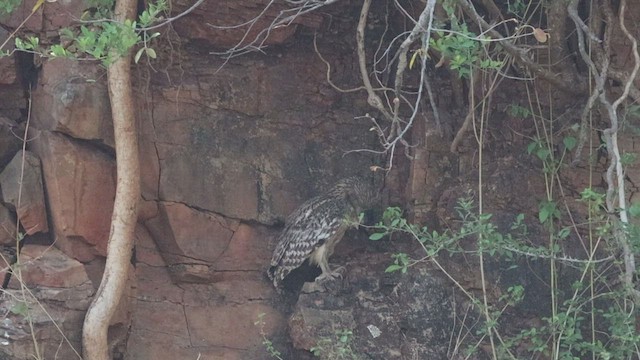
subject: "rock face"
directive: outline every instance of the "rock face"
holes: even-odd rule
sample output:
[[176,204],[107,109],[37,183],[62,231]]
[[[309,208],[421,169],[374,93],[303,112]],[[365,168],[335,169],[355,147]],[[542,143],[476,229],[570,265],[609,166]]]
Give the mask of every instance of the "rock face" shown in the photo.
[[[359,96],[338,94],[326,85],[324,64],[317,58],[309,41],[292,49],[276,48],[269,57],[247,57],[244,61],[226,63],[221,58],[204,57],[188,45],[181,52],[182,63],[166,66],[166,77],[153,77],[136,83],[143,194],[131,280],[134,285],[120,305],[119,316],[110,332],[110,339],[125,340],[112,348],[115,356],[126,359],[178,359],[182,358],[261,359],[266,355],[262,336],[276,339],[284,350],[289,308],[285,308],[264,275],[281,221],[298,205],[344,176],[368,173],[373,158],[359,154],[343,155],[345,150],[374,146],[367,120],[352,120],[367,107]],[[115,190],[116,168],[108,100],[102,68],[62,59],[43,62],[33,92],[33,107],[27,148],[42,165],[44,193],[50,232],[45,236],[28,235],[25,241],[54,245],[42,258],[29,258],[34,250],[25,246],[22,256],[29,262],[39,261],[24,277],[29,288],[47,290],[40,294],[44,302],[60,301],[55,308],[56,322],[64,324],[74,349],[79,349],[81,322],[90,295],[99,283],[108,239]],[[203,25],[202,16],[214,14],[221,24],[235,23],[238,12],[221,13],[207,4],[175,25],[178,32],[196,39],[208,39],[211,49],[241,40],[242,32],[213,30]],[[10,328],[16,333],[9,351],[11,358],[22,359],[30,355],[23,319],[16,315]],[[22,109],[6,111],[8,120],[0,124],[0,135],[24,124],[25,102],[12,101]],[[290,40],[300,26],[293,24],[271,34],[266,44],[277,45]],[[1,149],[0,158],[13,159],[21,144],[19,140]],[[39,324],[45,342],[57,339],[55,327]],[[229,1],[227,6],[258,10],[259,3]],[[313,15],[304,20],[305,27],[318,28],[322,19]],[[3,221],[10,222],[17,214],[0,209]],[[351,61],[351,50],[335,54],[345,61]],[[269,21],[281,10],[275,6],[264,20]],[[357,80],[351,72],[343,68],[338,74],[348,74],[347,81]],[[63,358],[76,358],[69,346]],[[321,51],[336,52],[332,45],[325,45]],[[0,96],[0,109],[10,108]],[[2,241],[13,247],[13,236]],[[20,291],[13,278],[11,291]],[[61,23],[63,19],[47,22],[46,26]],[[29,302],[28,309],[37,311],[35,303]],[[79,297],[72,299],[68,293],[76,291]],[[48,262],[54,269],[47,268],[39,260]],[[159,58],[171,58],[169,51]]]
[[[369,254],[366,258],[361,257],[348,263],[346,279],[327,284],[324,292],[315,291],[308,282],[303,288],[294,311],[289,320],[290,334],[294,347],[307,350],[316,348],[321,359],[336,359],[341,351],[349,351],[356,355],[376,359],[440,359],[451,358],[448,354],[451,330],[455,322],[453,294],[442,279],[435,277],[424,267],[415,268],[404,276],[398,272],[385,275],[384,270],[389,264],[390,254]],[[351,332],[346,341],[339,340],[344,331]]]
[[66,253],[81,261],[90,261],[97,255],[105,256],[115,193],[115,164],[112,158],[99,150],[55,132],[42,131],[37,134],[33,144],[33,150],[41,157],[45,178],[45,184],[56,245]]
[[[294,208],[343,177],[358,174],[370,177],[369,167],[384,161],[355,149],[379,149],[378,139],[362,115],[372,112],[364,91],[341,92],[328,85],[327,74],[339,87],[354,88],[361,86],[355,41],[355,29],[361,4],[345,1],[323,8],[327,13],[306,15],[264,37],[265,52],[225,60],[211,53],[244,44],[281,13],[285,2],[242,0],[206,1],[190,13],[172,23],[179,40],[163,33],[157,46],[158,59],[135,68],[136,111],[142,172],[140,210],[128,286],[110,330],[113,358],[129,360],[202,359],[239,360],[267,359],[266,340],[272,341],[284,359],[310,359],[314,347],[322,358],[335,359],[336,352],[347,351],[374,359],[447,359],[453,356],[448,348],[456,310],[450,286],[423,265],[414,265],[406,275],[384,273],[397,244],[343,241],[338,263],[347,266],[346,278],[319,289],[306,285],[301,292],[294,285],[279,295],[264,276],[283,220]],[[62,59],[34,61],[24,54],[0,59],[0,183],[4,205],[0,207],[0,254],[8,255],[0,263],[0,278],[7,279],[18,230],[26,234],[20,260],[22,283],[13,275],[8,289],[0,294],[1,329],[7,334],[0,343],[0,359],[32,359],[34,351],[27,319],[31,319],[45,355],[56,354],[58,359],[79,359],[81,322],[103,272],[117,177],[112,127],[104,67]],[[444,129],[437,129],[429,114],[420,114],[410,137],[412,162],[397,152],[393,171],[387,174],[390,204],[410,208],[412,220],[448,227],[457,224],[456,199],[477,185],[477,153],[451,154],[448,147],[467,107],[455,103],[452,85],[435,70],[434,83]],[[544,192],[541,172],[514,152],[525,154],[527,136],[534,134],[525,122],[493,114],[490,130],[510,127],[522,134],[509,139],[500,131],[487,135],[486,193],[485,208],[505,227],[516,212],[536,213],[539,201],[527,194]],[[27,30],[56,37],[58,28],[80,17],[84,9],[81,0],[47,2],[25,25]],[[31,114],[25,166],[24,198],[17,210],[15,185],[22,158],[20,135],[27,126],[27,114]],[[9,18],[0,19],[7,28],[15,27],[31,10],[37,0],[28,0]],[[534,300],[546,296],[542,280],[517,279],[533,289]],[[245,29],[218,28],[246,22],[261,14],[245,39]],[[193,1],[179,0],[171,4],[174,16],[191,6]],[[331,62],[329,70],[312,45],[316,30],[319,53]],[[496,95],[499,104],[510,104],[514,94]],[[313,280],[313,269],[300,269],[299,277]],[[30,112],[25,91],[32,85],[33,107]],[[478,275],[472,272],[465,281],[477,286]],[[36,296],[23,298],[23,285]],[[638,171],[627,171],[635,184]],[[498,274],[497,266],[487,270],[490,276]],[[8,36],[0,26],[0,42]],[[19,216],[22,229],[14,228]],[[55,322],[69,341],[63,340]],[[461,272],[468,270],[461,260]]]
[[[321,22],[321,17],[314,14],[294,19],[286,26],[281,26],[267,33],[261,34],[262,30],[266,28],[280,12],[287,9],[285,5],[262,0],[258,1],[236,0],[225,0],[214,3],[204,3],[193,11],[190,15],[183,18],[176,22],[175,29],[183,37],[196,40],[204,40],[221,49],[227,49],[237,46],[248,46],[248,41],[257,38],[263,41],[265,46],[283,43],[293,35],[301,23],[312,28],[317,28]],[[184,11],[193,4],[187,1],[178,1],[175,5],[175,11],[179,13]],[[248,22],[255,18],[255,23],[252,28],[248,26],[238,27],[236,25]]]
[[18,150],[21,149],[21,139],[18,137],[24,133],[20,130],[18,124],[14,121],[0,115],[0,167],[4,167],[15,155]]
[[[81,348],[81,337],[77,329],[81,328],[85,312],[89,305],[94,289],[82,264],[66,255],[54,247],[37,245],[25,245],[22,249],[20,257],[20,276],[13,273],[8,289],[3,291],[0,307],[4,314],[8,314],[0,324],[0,328],[5,335],[3,339],[4,352],[12,354],[12,359],[30,359],[34,353],[33,342],[29,329],[28,319],[32,320],[32,325],[37,332],[41,354],[58,354],[58,358],[77,359]],[[31,291],[22,291],[23,286]]]
[[101,80],[101,75],[99,69],[92,65],[68,59],[54,59],[44,63],[40,73],[41,80],[33,95],[34,108],[33,113],[34,126],[42,130],[61,132],[78,139],[101,141],[113,147],[113,133],[110,106],[106,85]]
[[0,204],[0,245],[15,245],[16,241],[16,222],[10,210],[4,206]]
[[264,240],[258,236],[251,236],[238,239],[234,236],[226,252],[217,257],[221,258],[208,264],[227,263],[238,258],[237,268],[229,267],[216,273],[218,277],[212,282],[197,284],[173,284],[171,277],[159,250],[145,229],[138,228],[137,262],[136,271],[138,296],[133,309],[133,322],[126,350],[126,358],[133,359],[197,358],[199,353],[203,358],[222,359],[261,359],[262,355],[260,328],[254,324],[262,313],[266,325],[261,329],[268,337],[282,329],[285,322],[283,315],[274,309],[270,302],[275,292],[263,278],[262,268],[242,263],[242,256],[232,249],[249,242],[255,246]]
[[20,151],[15,155],[13,159],[4,169],[0,174],[0,185],[4,202],[10,204],[16,211],[21,224],[28,236],[39,232],[48,232],[48,223],[47,219],[41,166],[40,161],[37,156],[30,152],[24,152]]

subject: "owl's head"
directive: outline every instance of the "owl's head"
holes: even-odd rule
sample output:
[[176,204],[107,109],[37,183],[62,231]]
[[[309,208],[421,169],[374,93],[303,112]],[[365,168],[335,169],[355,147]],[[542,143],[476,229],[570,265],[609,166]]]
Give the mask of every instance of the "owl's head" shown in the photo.
[[372,208],[376,203],[380,201],[380,195],[379,190],[375,187],[372,180],[356,176],[347,178],[341,180],[335,185],[334,189],[340,192],[345,198],[355,209],[358,212]]

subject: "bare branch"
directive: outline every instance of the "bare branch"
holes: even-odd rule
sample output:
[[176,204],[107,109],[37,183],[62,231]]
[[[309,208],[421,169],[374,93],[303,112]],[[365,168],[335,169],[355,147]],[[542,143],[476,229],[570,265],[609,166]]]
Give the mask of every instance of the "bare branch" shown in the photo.
[[356,88],[348,89],[343,89],[334,84],[331,78],[331,64],[326,60],[324,58],[319,51],[317,45],[317,38],[318,37],[314,36],[314,42],[313,40],[314,49],[316,53],[320,59],[327,67],[326,76],[327,83],[338,92],[344,93],[355,92],[366,88],[362,86]]
[[[553,73],[536,63],[528,57],[525,50],[517,46],[512,42],[506,39],[500,43],[508,53],[514,57],[515,61],[531,70],[534,74],[556,86],[564,91],[575,94],[585,92],[586,88],[584,84],[569,83],[561,79],[558,75]],[[470,4],[468,0],[462,0],[458,2],[465,13],[477,22],[483,30],[492,29],[487,32],[491,37],[498,39],[503,38],[500,33],[493,29],[491,25],[484,20],[476,11],[474,7]]]
[[293,8],[282,10],[271,22],[267,27],[258,32],[253,38],[248,40],[250,34],[260,19],[264,17],[268,10],[275,4],[276,0],[271,0],[262,10],[257,16],[243,23],[230,26],[220,26],[212,24],[207,25],[217,29],[232,29],[248,26],[242,38],[231,48],[223,52],[211,52],[211,54],[224,56],[227,60],[231,58],[255,51],[261,51],[264,47],[265,43],[272,31],[278,28],[291,25],[293,21],[301,16],[317,10],[322,7],[336,3],[341,0],[313,0],[285,1],[295,6]]
[[[584,25],[577,12],[577,7],[579,0],[572,0],[568,7],[569,14],[576,25],[576,32],[578,36],[580,54],[594,76],[596,84],[593,97],[597,94],[599,100],[606,110],[610,121],[610,127],[603,131],[603,136],[605,140],[610,160],[605,179],[607,183],[606,200],[607,211],[611,214],[618,212],[620,223],[615,230],[615,237],[622,249],[625,268],[622,280],[637,304],[640,300],[640,292],[635,289],[634,276],[636,271],[634,255],[629,242],[626,226],[629,222],[626,205],[625,177],[622,165],[618,141],[619,124],[617,110],[618,106],[628,97],[632,84],[640,68],[640,57],[637,46],[637,40],[630,34],[625,25],[624,16],[626,5],[626,0],[621,0],[619,8],[618,19],[622,31],[632,44],[632,51],[634,58],[634,68],[626,80],[623,93],[617,98],[613,104],[607,99],[607,93],[605,89],[605,80],[607,76],[610,56],[609,44],[610,38],[610,28],[607,32],[608,36],[604,39],[605,55],[601,68],[598,70],[595,64],[587,53],[584,46]],[[613,22],[609,21],[606,27],[611,27]],[[614,199],[617,193],[617,205]]]
[[371,4],[371,0],[365,0],[362,7],[358,24],[356,37],[357,41],[358,58],[360,71],[364,86],[368,94],[368,103],[382,113],[384,117],[391,121],[393,120],[393,116],[387,110],[384,106],[382,100],[377,96],[372,87],[366,63],[366,53],[364,43],[365,31],[369,9]]

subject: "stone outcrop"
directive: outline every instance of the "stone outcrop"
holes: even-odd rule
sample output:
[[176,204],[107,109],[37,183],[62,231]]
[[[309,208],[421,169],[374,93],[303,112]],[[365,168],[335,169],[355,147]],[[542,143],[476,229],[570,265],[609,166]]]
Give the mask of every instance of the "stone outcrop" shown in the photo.
[[[267,33],[261,34],[262,30],[268,27],[279,14],[287,8],[284,4],[274,3],[263,0],[258,1],[238,0],[224,0],[213,3],[204,2],[190,14],[177,21],[174,26],[177,32],[183,37],[195,40],[203,40],[220,49],[227,49],[237,46],[246,46],[252,39],[259,38],[265,46],[269,46],[282,43],[292,37],[297,29],[299,24],[303,24],[308,27],[318,28],[323,18],[315,14],[296,18],[291,21],[285,26],[281,26]],[[176,2],[174,9],[176,13],[183,12],[194,3],[182,0]],[[251,27],[247,26],[237,27],[238,24],[247,23],[256,18]]]
[[0,204],[0,245],[16,245],[16,221],[12,213],[9,209],[4,206]]
[[69,59],[53,59],[44,63],[40,72],[40,81],[33,94],[33,125],[39,129],[60,132],[64,133],[77,139],[94,140],[113,146],[113,134],[110,105],[106,86],[103,81],[100,69],[93,65]]
[[8,164],[10,160],[14,157],[17,151],[21,149],[22,145],[21,137],[24,131],[20,129],[19,125],[14,121],[0,115],[0,168],[2,168]]
[[105,256],[115,193],[115,163],[112,157],[97,149],[61,134],[47,131],[37,132],[32,148],[41,158],[50,213],[56,246],[74,258],[83,261],[90,261],[98,255]]
[[[350,348],[353,354],[362,356],[365,352],[368,357],[374,359],[442,359],[451,358],[448,354],[451,328],[455,322],[453,293],[449,290],[444,280],[436,277],[423,266],[415,268],[403,276],[400,272],[389,274],[383,273],[390,262],[390,255],[381,253],[359,257],[348,262],[345,279],[326,284],[322,290],[308,282],[303,288],[294,311],[289,320],[290,334],[294,347],[307,350],[317,348],[320,359],[336,359],[344,349]],[[346,331],[351,333],[347,341],[340,341],[340,336]]]
[[[136,254],[137,297],[133,310],[133,321],[126,352],[128,359],[194,358],[200,354],[204,358],[227,359],[260,359],[262,355],[260,328],[254,324],[262,313],[266,326],[262,329],[268,337],[283,328],[284,318],[269,302],[275,294],[269,283],[263,279],[262,270],[254,268],[227,269],[213,282],[197,284],[174,284],[159,250],[151,237],[142,227],[137,229],[138,238]],[[232,239],[230,243],[239,242],[241,247],[245,241]],[[252,243],[258,243],[264,239],[251,238]]]
[[[142,200],[128,289],[111,327],[112,352],[120,359],[267,359],[264,339],[273,340],[285,359],[305,359],[313,346],[321,346],[321,356],[331,358],[331,345],[340,331],[351,331],[350,344],[355,352],[367,349],[373,359],[446,359],[452,320],[452,299],[443,281],[417,266],[407,275],[383,273],[389,261],[389,249],[364,251],[374,246],[367,241],[356,250],[345,240],[337,262],[347,265],[346,279],[328,285],[324,292],[303,291],[299,298],[295,285],[278,295],[264,275],[283,220],[294,208],[344,176],[368,173],[376,158],[365,153],[345,153],[350,150],[375,148],[379,142],[368,119],[356,118],[371,111],[363,92],[341,93],[327,84],[327,68],[314,51],[312,32],[318,31],[319,52],[331,61],[330,78],[345,89],[361,85],[354,45],[355,21],[360,5],[343,2],[327,9],[328,15],[309,14],[271,32],[265,40],[267,53],[225,60],[208,53],[243,43],[244,29],[216,29],[253,19],[269,1],[226,0],[206,2],[172,24],[181,41],[153,43],[159,58],[149,67],[140,65],[134,73],[142,174]],[[9,226],[18,214],[27,233],[20,261],[23,281],[47,312],[31,298],[21,302],[22,284],[13,276],[0,310],[9,314],[2,325],[10,345],[0,348],[0,353],[16,359],[30,358],[33,352],[25,310],[29,312],[45,352],[66,359],[78,358],[82,317],[101,278],[112,212],[116,174],[109,104],[103,67],[59,58],[29,65],[25,56],[0,59],[0,126],[0,171],[10,171],[15,165],[6,166],[23,145],[13,134],[26,126],[27,103],[24,90],[33,85],[33,104],[28,149],[40,158],[45,192],[40,208],[48,210],[50,234],[34,234],[25,214],[0,207],[0,226]],[[407,200],[418,209],[417,219],[434,218],[440,206],[448,206],[454,195],[441,197],[448,181],[458,175],[444,139],[420,119],[412,144],[418,146],[410,174],[390,175],[389,186],[406,191],[392,198],[395,204]],[[82,14],[81,0],[47,3],[25,24],[28,31],[57,34],[56,30]],[[277,3],[261,15],[246,39],[251,39],[280,13],[284,5]],[[31,11],[36,0],[29,0],[9,19],[0,19],[7,26]],[[499,174],[490,179],[497,193],[517,180]],[[189,7],[192,2],[180,0],[172,5],[173,16]],[[9,259],[14,246],[13,235],[1,240]],[[301,269],[299,282],[313,279],[313,269]],[[69,342],[64,341],[46,313],[59,325]],[[396,160],[397,172],[405,172],[407,161]],[[455,115],[443,115],[443,123],[454,122]],[[0,263],[0,275],[6,275],[7,264]]]
[[[180,64],[166,66],[165,76],[153,76],[147,81],[137,78],[136,86],[142,177],[141,209],[130,286],[110,330],[114,354],[125,359],[154,359],[208,358],[229,360],[265,358],[263,336],[273,338],[285,352],[298,351],[287,348],[287,308],[264,275],[281,221],[298,205],[344,176],[366,174],[373,158],[359,154],[342,155],[345,150],[370,146],[375,142],[367,120],[352,120],[366,104],[358,96],[338,94],[325,83],[325,68],[308,43],[294,51],[274,47],[272,56],[227,63],[184,47]],[[77,359],[82,319],[91,297],[101,278],[115,192],[116,173],[109,105],[102,68],[94,64],[58,59],[42,62],[33,85],[33,102],[27,148],[40,159],[50,233],[44,236],[26,235],[21,261],[24,266],[23,280],[69,338],[58,358]],[[227,46],[242,39],[242,31],[219,31],[204,24],[203,17],[227,26],[261,7],[261,3],[229,1],[224,5],[244,11],[220,12],[221,4],[204,4],[174,25],[180,35],[207,41],[211,47]],[[25,125],[26,103],[15,57],[14,61],[0,64],[13,72],[4,77],[11,87],[0,87],[0,111],[8,118],[0,123],[0,143],[0,159],[11,160],[22,145],[21,139],[8,136]],[[47,353],[60,336],[34,301],[29,300],[26,307],[11,301],[2,304],[17,311],[7,324],[11,345],[0,350],[20,360],[33,354],[23,308],[30,310]],[[314,14],[272,33],[265,44],[274,45],[288,43],[302,26],[318,29],[323,18]],[[51,17],[48,9],[63,6],[76,15],[76,0],[61,4],[46,4],[26,27],[38,32],[65,23],[65,19]],[[20,295],[22,286],[13,276],[8,292]],[[271,21],[281,9],[277,4],[261,21]],[[336,73],[349,81],[357,79],[344,67]],[[16,213],[0,210],[3,220],[15,219]],[[31,9],[34,3],[26,1],[18,13]],[[337,54],[348,62],[351,50]],[[161,60],[172,56],[159,51]],[[322,51],[337,51],[329,44]],[[15,246],[9,237],[4,244]]]
[[41,166],[40,161],[37,156],[30,152],[19,151],[0,174],[0,186],[2,190],[2,195],[3,201],[11,206],[16,212],[21,225],[28,236],[39,232],[49,232],[48,223],[47,219]]
[[4,334],[4,351],[10,350],[14,360],[31,359],[34,352],[29,320],[37,334],[41,354],[58,354],[58,358],[71,359],[78,359],[81,348],[80,334],[77,330],[82,326],[85,311],[88,307],[95,290],[82,264],[66,255],[55,247],[38,245],[25,245],[22,249],[20,257],[20,275],[12,274],[8,289],[3,291],[0,306],[2,313],[7,315],[0,324],[0,328]]

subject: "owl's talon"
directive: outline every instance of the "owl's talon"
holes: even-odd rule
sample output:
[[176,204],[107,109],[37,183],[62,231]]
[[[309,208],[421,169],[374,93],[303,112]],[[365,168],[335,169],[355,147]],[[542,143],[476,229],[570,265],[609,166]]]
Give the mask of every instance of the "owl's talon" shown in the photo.
[[335,278],[332,273],[323,273],[315,279],[315,282],[318,283],[335,280]]
[[343,266],[339,266],[338,268],[324,272],[319,276],[317,277],[315,281],[318,282],[330,281],[334,280],[337,278],[343,279],[343,272],[347,269]]

